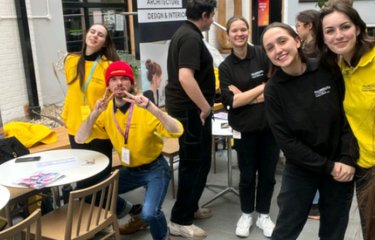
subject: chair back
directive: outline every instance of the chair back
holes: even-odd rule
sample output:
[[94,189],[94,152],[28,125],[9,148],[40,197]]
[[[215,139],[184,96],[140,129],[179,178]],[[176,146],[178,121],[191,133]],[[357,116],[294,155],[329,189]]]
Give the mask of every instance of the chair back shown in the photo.
[[105,238],[112,236],[119,237],[119,232],[116,214],[116,207],[118,192],[119,171],[115,170],[108,178],[97,184],[87,188],[70,192],[68,208],[67,213],[65,233],[65,239],[84,239],[91,237],[105,228],[111,225],[113,226],[112,231],[107,231],[107,235]]
[[[7,228],[0,232],[0,240],[12,239],[16,239],[16,236],[20,234],[24,234],[24,238],[20,238],[22,239],[31,240],[29,239],[41,240],[41,210],[37,209],[25,219],[23,220],[11,227]],[[30,231],[30,227],[34,224],[36,225],[35,229],[35,233],[31,236]]]

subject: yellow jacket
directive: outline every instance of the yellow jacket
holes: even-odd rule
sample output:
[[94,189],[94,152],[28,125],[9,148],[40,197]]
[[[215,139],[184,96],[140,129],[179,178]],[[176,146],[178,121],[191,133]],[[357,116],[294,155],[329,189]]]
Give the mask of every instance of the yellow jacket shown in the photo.
[[339,63],[345,82],[345,92],[344,107],[346,115],[354,134],[358,140],[360,152],[360,157],[357,164],[363,168],[375,167],[375,46],[372,50],[363,55],[356,67],[352,68],[346,65],[342,58]]
[[[108,105],[107,109],[100,115],[96,122],[97,125],[106,130],[113,145],[120,157],[122,160],[122,147],[126,147],[130,153],[130,164],[128,165],[123,162],[121,163],[125,166],[134,167],[150,163],[152,162],[161,154],[163,146],[163,141],[162,137],[171,137],[176,138],[182,135],[183,131],[176,133],[167,132],[163,125],[153,114],[146,110],[135,105],[133,111],[128,136],[127,144],[125,144],[124,136],[120,133],[116,126],[113,116],[113,100]],[[126,128],[126,123],[128,119],[129,109],[124,113],[117,109],[115,113],[115,116],[123,134]],[[179,121],[180,129],[184,129],[182,125]]]
[[[67,86],[67,90],[62,117],[68,130],[68,134],[75,135],[83,122],[81,110],[82,106],[87,105],[91,111],[94,107],[97,100],[103,97],[106,89],[105,78],[105,72],[108,66],[111,62],[102,57],[98,62],[93,73],[91,80],[88,86],[85,101],[84,100],[84,94],[80,86],[79,79],[71,83],[76,75],[76,69],[80,55],[76,54],[72,54],[67,56],[65,63],[65,70]],[[105,131],[94,126],[92,133],[92,139],[109,139]],[[91,69],[95,62],[96,61],[85,61],[85,83],[87,82]]]

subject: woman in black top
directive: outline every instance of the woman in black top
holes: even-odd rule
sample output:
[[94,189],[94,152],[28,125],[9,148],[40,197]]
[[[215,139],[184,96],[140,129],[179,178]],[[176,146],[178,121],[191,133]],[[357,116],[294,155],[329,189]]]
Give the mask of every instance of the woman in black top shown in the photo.
[[342,76],[337,69],[329,70],[312,59],[306,60],[301,50],[301,40],[290,26],[280,23],[273,23],[264,29],[262,39],[262,45],[273,65],[271,72],[272,76],[265,89],[266,114],[275,137],[287,160],[283,175],[281,189],[278,197],[279,213],[272,239],[297,239],[306,221],[315,192],[320,191],[319,207],[321,214],[319,235],[320,239],[344,239],[345,232],[348,222],[349,214],[353,193],[353,180],[355,162],[358,157],[358,146],[345,117],[342,104],[343,97]]
[[222,101],[228,111],[228,117],[229,123],[234,131],[234,140],[237,152],[238,160],[238,164],[240,171],[240,181],[239,186],[242,215],[237,223],[236,231],[236,235],[242,237],[247,237],[249,234],[249,229],[253,223],[252,214],[255,209],[258,213],[256,225],[263,230],[265,236],[270,237],[274,228],[274,224],[269,215],[270,205],[274,188],[275,180],[275,171],[277,162],[279,155],[279,149],[270,130],[265,117],[263,91],[267,78],[268,61],[266,56],[259,46],[252,46],[247,43],[249,34],[249,26],[246,20],[241,17],[233,17],[227,21],[227,37],[233,47],[232,53],[227,57],[219,67],[219,73],[222,97]]

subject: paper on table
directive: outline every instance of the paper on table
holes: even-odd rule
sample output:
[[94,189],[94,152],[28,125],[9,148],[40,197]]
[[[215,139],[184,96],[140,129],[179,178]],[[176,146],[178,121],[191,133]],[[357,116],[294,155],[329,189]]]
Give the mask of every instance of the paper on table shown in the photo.
[[53,182],[62,177],[64,177],[64,175],[57,172],[35,172],[30,176],[25,178],[19,179],[16,183],[16,184],[36,189],[40,189]]
[[38,162],[34,163],[36,164],[36,168],[41,169],[45,171],[48,170],[53,171],[70,168],[81,165],[80,164],[79,159],[76,157],[68,157],[64,158],[60,158],[45,160]]
[[226,120],[228,119],[228,113],[226,112],[218,112],[214,114],[214,118]]

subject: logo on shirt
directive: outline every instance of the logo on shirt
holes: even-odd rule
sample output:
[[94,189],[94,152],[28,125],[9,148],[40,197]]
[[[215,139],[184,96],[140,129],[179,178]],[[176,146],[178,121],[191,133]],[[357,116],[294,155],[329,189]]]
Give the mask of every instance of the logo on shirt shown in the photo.
[[329,86],[327,86],[322,88],[318,90],[315,90],[314,92],[316,98],[317,98],[330,93],[330,91],[331,87]]
[[259,70],[259,71],[252,73],[251,72],[251,76],[253,79],[264,76],[264,71],[263,70]]
[[375,84],[365,84],[367,85],[362,85],[362,92],[375,92]]

